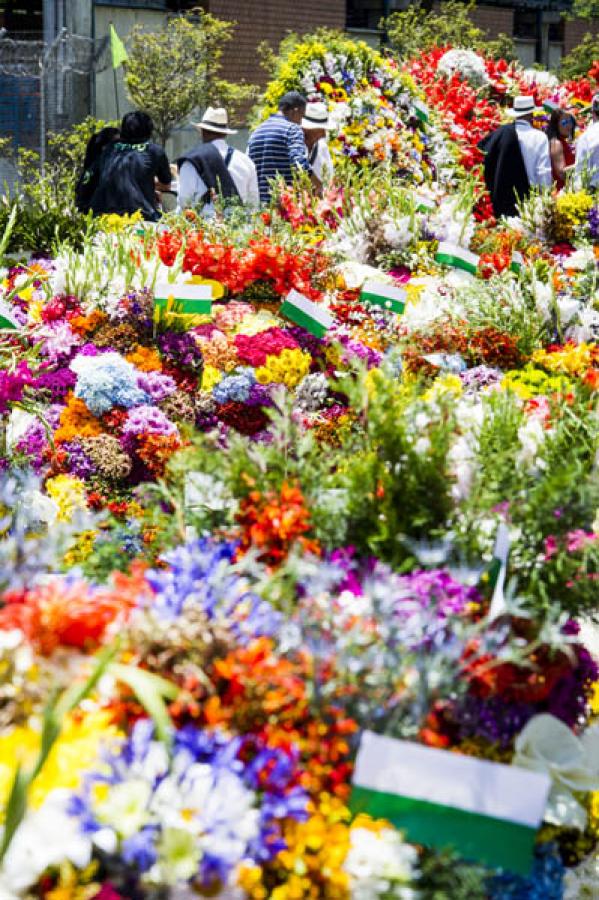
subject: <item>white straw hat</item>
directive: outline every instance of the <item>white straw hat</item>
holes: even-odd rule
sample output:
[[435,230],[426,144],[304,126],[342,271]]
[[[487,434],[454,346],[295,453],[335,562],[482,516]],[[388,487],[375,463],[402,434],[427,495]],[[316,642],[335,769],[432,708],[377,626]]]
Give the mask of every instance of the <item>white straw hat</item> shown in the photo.
[[324,102],[309,102],[306,106],[304,115],[301,123],[301,127],[306,130],[321,129],[327,131],[332,130],[334,126],[329,121],[328,111]]
[[517,118],[529,115],[533,113],[542,111],[542,109],[536,106],[533,96],[523,95],[519,95],[514,98],[512,109],[508,110],[508,115],[513,118]]
[[192,123],[196,129],[232,135],[238,132],[228,127],[228,115],[226,109],[222,107],[215,108],[208,107],[200,123]]

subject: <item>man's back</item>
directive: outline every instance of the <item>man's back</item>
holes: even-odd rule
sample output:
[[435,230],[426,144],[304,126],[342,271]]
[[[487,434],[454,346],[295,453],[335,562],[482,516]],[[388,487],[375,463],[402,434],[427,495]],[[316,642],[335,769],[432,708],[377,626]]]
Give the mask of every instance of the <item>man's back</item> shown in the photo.
[[302,169],[309,171],[306,147],[301,128],[280,114],[275,114],[257,128],[250,137],[248,148],[248,155],[256,167],[261,201],[269,202],[271,191],[269,181],[280,175],[287,183],[291,183],[294,169]]
[[136,145],[118,142],[103,152],[98,163],[98,186],[92,198],[90,206],[95,215],[109,213],[130,214],[140,210],[146,220],[156,220],[158,216],[155,198],[155,176],[164,184],[170,183],[171,175],[167,156],[162,148],[150,142]]
[[599,120],[590,124],[579,138],[576,144],[576,169],[577,175],[587,170],[590,175],[590,180],[591,186],[595,187],[599,186]]

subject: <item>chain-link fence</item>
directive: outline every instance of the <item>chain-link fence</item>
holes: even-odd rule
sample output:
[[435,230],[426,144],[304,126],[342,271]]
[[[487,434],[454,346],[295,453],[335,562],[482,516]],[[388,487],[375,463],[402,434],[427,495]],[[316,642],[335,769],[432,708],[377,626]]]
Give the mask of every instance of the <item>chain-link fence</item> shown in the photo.
[[14,36],[0,28],[0,137],[10,138],[15,149],[23,147],[39,151],[43,163],[45,158],[47,133],[63,130],[88,115],[93,106],[94,74],[110,65],[107,37],[98,41],[63,30],[52,43],[47,43],[33,35],[26,38],[22,35]]

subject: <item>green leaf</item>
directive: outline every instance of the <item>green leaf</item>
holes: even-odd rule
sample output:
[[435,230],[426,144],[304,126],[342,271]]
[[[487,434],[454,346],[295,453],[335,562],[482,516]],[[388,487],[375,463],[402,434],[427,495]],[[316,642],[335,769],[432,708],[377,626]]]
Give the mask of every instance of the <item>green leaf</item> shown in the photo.
[[14,836],[25,815],[27,804],[27,791],[30,781],[29,777],[24,773],[19,765],[16,770],[7,805],[4,830],[2,841],[0,848],[0,864],[4,858]]
[[166,744],[170,744],[172,723],[163,698],[175,699],[178,693],[178,689],[176,685],[154,674],[133,666],[114,663],[110,666],[110,671],[116,678],[129,686],[154,721],[158,737]]

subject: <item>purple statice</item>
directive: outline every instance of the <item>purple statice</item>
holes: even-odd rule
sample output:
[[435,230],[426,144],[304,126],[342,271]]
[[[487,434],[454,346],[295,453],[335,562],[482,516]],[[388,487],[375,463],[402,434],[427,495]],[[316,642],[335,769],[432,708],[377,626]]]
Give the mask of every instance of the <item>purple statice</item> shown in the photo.
[[379,366],[383,357],[382,353],[358,341],[352,339],[345,335],[338,335],[336,338],[343,348],[342,358],[344,362],[348,362],[352,359],[356,358],[364,362],[369,369],[375,367]]
[[484,365],[481,365],[465,370],[459,373],[459,377],[461,381],[465,394],[475,394],[482,390],[497,386],[503,377],[503,373],[499,369]]
[[422,608],[433,608],[437,617],[442,619],[463,614],[469,605],[480,603],[481,599],[480,595],[475,587],[468,587],[453,579],[445,569],[432,569],[430,570],[416,570],[407,575],[400,576],[398,582],[405,599],[415,602]]
[[588,214],[588,218],[590,237],[593,243],[599,243],[599,207],[593,207]]
[[256,383],[252,385],[245,403],[249,406],[256,406],[269,407],[273,405],[272,394],[272,389],[270,385],[262,385]]
[[101,355],[102,352],[108,352],[108,348],[104,351],[100,350],[95,344],[89,342],[84,344],[80,347],[78,351],[78,355],[85,356],[96,356]]
[[200,607],[209,620],[218,622],[244,644],[258,636],[271,636],[277,633],[283,618],[269,603],[250,591],[245,580],[232,571],[237,545],[232,542],[214,542],[206,537],[183,545],[165,555],[163,559],[168,569],[150,571],[147,578],[155,594],[152,608],[160,618],[171,620],[180,616],[186,606]]
[[321,339],[315,336],[300,326],[293,326],[286,329],[287,334],[295,340],[302,351],[306,351],[314,359],[324,356],[325,345]]
[[581,646],[576,646],[576,663],[557,681],[543,705],[545,710],[572,728],[585,718],[587,711],[589,689],[599,678],[599,667],[587,649]]
[[452,720],[456,722],[460,740],[471,738],[481,738],[504,749],[510,747],[516,736],[537,711],[534,705],[525,703],[511,702],[498,697],[484,698],[468,695],[457,704],[452,713]]
[[145,405],[141,405],[129,411],[122,430],[124,436],[135,436],[149,434],[172,435],[178,434],[177,426],[169,420],[162,410],[155,406]]
[[59,370],[43,372],[36,378],[35,388],[49,392],[51,402],[56,403],[65,399],[69,391],[73,389],[76,383],[76,377],[70,368],[60,368]]
[[139,373],[137,380],[138,387],[150,398],[153,403],[158,403],[177,390],[177,385],[173,378],[160,372],[153,371]]
[[49,427],[54,431],[59,427],[61,417],[64,407],[61,403],[54,403],[45,411],[45,419]]
[[172,365],[188,370],[198,375],[202,371],[203,363],[202,353],[194,337],[188,333],[175,333],[171,332],[158,336],[158,346],[161,353]]
[[29,463],[36,472],[39,472],[43,465],[44,461],[43,456],[44,452],[48,446],[48,437],[43,424],[37,420],[28,427],[26,431],[16,444],[15,448],[17,452],[27,456]]
[[69,473],[84,480],[86,480],[97,471],[96,467],[77,441],[67,442],[62,444],[62,449],[68,453],[68,457]]

